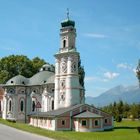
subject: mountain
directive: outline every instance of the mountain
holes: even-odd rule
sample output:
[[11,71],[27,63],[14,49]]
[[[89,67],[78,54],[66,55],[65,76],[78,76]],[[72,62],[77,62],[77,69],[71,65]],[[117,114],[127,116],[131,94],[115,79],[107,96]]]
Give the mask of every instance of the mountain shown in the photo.
[[115,101],[117,102],[121,100],[124,102],[128,103],[129,104],[136,103],[140,103],[140,88],[137,86],[129,86],[125,87],[125,86],[120,85],[118,86],[117,86],[103,93],[99,96],[97,97],[93,97],[87,96],[86,99],[86,103],[95,105],[95,106],[99,107],[107,105],[114,102]]

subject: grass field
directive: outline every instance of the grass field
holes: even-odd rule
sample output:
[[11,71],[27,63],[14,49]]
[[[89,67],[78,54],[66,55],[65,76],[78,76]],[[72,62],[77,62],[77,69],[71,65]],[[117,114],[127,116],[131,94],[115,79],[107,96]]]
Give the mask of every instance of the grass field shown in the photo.
[[15,123],[7,122],[7,121],[0,119],[0,123],[8,125],[15,128],[30,132],[49,137],[59,140],[140,140],[140,133],[138,133],[137,128],[139,125],[140,127],[140,121],[123,121],[120,123],[115,123],[115,127],[113,131],[97,132],[83,132],[85,133],[79,132],[72,132],[68,131],[64,132],[63,131],[59,132],[55,132],[46,130],[45,129],[37,128],[27,125],[29,124]]

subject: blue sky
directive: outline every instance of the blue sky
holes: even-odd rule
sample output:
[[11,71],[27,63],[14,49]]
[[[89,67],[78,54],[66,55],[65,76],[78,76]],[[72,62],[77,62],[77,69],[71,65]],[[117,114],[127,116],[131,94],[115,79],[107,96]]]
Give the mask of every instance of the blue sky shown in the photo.
[[86,96],[98,96],[103,92],[113,87],[121,84],[124,85],[137,85],[138,83],[137,79],[135,75],[135,69],[137,65],[138,61],[140,57],[140,15],[140,0],[72,0],[68,1],[64,0],[0,0],[0,57],[7,56],[13,54],[19,54],[27,55],[30,59],[37,56],[44,59],[48,62],[54,64],[55,60],[53,55],[57,52],[60,46],[59,33],[60,28],[60,24],[62,20],[66,19],[66,9],[69,8],[70,10],[70,18],[76,22],[77,36],[77,43],[76,41],[77,48],[81,55],[82,65],[84,66],[86,74],[85,80]]

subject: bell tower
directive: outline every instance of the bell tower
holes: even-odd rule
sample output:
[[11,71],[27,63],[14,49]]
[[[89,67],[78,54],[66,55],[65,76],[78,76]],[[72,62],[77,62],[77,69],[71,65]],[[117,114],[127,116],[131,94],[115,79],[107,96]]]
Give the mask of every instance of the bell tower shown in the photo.
[[67,18],[65,21],[61,22],[60,37],[60,48],[58,53],[56,54],[55,55],[56,60],[55,67],[55,93],[54,97],[55,109],[72,106],[78,104],[82,103],[80,97],[80,93],[81,87],[79,83],[78,65],[80,56],[78,52],[76,50],[76,44],[75,46],[76,39],[76,35],[75,22],[69,19],[69,11],[67,14]]
[[74,28],[75,26],[75,22],[71,20],[69,20],[69,12],[67,12],[67,20],[66,20],[61,23],[61,27],[62,27],[60,30],[60,45],[61,43],[60,48],[60,52],[66,52],[72,49],[76,49],[75,46],[76,33],[76,29]]

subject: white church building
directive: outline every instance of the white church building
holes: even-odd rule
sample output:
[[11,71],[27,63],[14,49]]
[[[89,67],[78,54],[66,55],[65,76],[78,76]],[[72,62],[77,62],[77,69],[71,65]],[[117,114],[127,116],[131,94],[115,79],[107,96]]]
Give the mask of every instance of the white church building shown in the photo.
[[68,18],[61,23],[60,36],[60,40],[61,44],[58,53],[55,54],[55,68],[48,64],[42,66],[39,72],[30,78],[27,78],[21,75],[18,75],[12,78],[3,86],[4,92],[3,98],[0,98],[2,117],[4,119],[14,120],[27,123],[34,126],[43,128],[51,130],[71,130],[84,132],[91,131],[102,131],[113,128],[113,117],[109,114],[92,106],[85,104],[85,89],[81,86],[79,82],[78,65],[80,59],[80,55],[76,48],[76,33],[75,22]]

